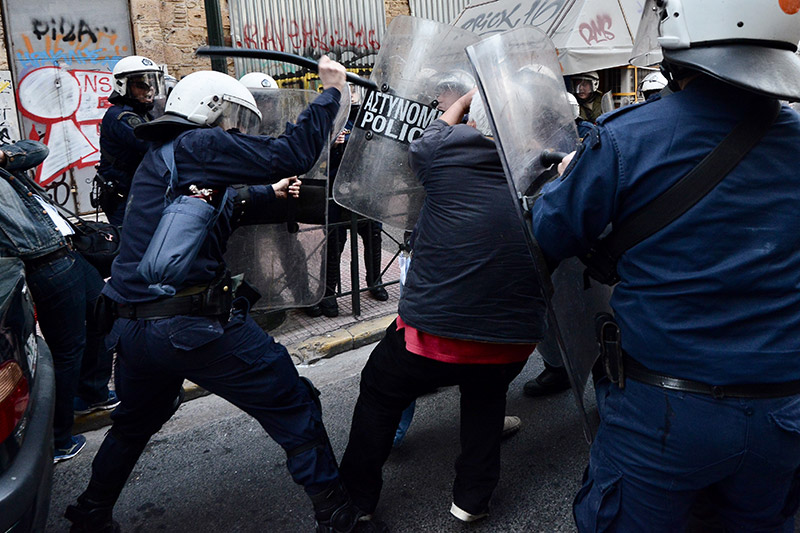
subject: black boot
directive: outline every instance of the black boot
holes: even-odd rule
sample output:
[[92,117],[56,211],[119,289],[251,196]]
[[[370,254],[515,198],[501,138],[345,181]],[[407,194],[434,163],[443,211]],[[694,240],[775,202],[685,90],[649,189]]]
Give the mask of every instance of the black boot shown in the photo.
[[120,531],[120,525],[112,519],[112,513],[116,498],[115,491],[106,491],[96,483],[90,482],[89,486],[85,492],[78,497],[77,505],[68,506],[64,515],[72,524],[70,533],[115,533]]
[[561,392],[570,388],[570,383],[565,367],[555,367],[545,363],[545,370],[535,378],[525,383],[524,388],[524,394],[533,397],[537,397],[549,395]]
[[381,267],[382,253],[381,244],[382,240],[381,229],[382,226],[378,223],[373,221],[369,221],[366,235],[369,240],[369,245],[365,244],[365,252],[366,282],[369,287],[373,287],[369,291],[371,296],[378,301],[387,301],[389,297],[387,290],[383,287],[375,287],[373,286],[382,284],[381,273]]
[[352,502],[349,495],[341,482],[337,481],[331,488],[311,497],[315,513],[316,527],[316,533],[349,533],[353,531],[363,513],[358,510]]

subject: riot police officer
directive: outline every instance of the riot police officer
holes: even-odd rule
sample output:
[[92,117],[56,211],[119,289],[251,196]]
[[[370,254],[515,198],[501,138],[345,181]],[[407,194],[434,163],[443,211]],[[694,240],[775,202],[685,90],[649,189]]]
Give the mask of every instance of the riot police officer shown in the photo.
[[142,56],[129,56],[118,61],[112,70],[114,90],[109,97],[109,102],[113,104],[106,112],[101,123],[100,148],[101,156],[95,183],[97,191],[97,201],[111,223],[120,226],[123,220],[127,198],[133,176],[148,147],[146,142],[135,137],[134,130],[136,126],[152,120],[152,111],[155,98],[164,95],[162,69],[151,60]]
[[230,297],[233,287],[222,256],[232,229],[233,199],[217,207],[221,213],[202,244],[184,283],[174,287],[178,292],[172,297],[156,297],[136,270],[160,221],[168,170],[166,145],[172,142],[178,191],[200,186],[213,204],[235,183],[277,182],[270,187],[252,188],[249,203],[255,211],[268,211],[276,201],[298,191],[289,185],[289,177],[307,172],[315,162],[329,136],[345,80],[345,68],[323,56],[319,63],[319,74],[327,89],[277,138],[241,133],[256,126],[261,116],[251,93],[236,79],[214,71],[194,72],[181,80],[168,98],[165,116],[136,128],[136,136],[153,142],[137,172],[130,191],[131,203],[123,229],[122,248],[112,267],[112,278],[103,291],[114,322],[107,342],[118,350],[116,386],[121,402],[113,417],[113,424],[94,460],[88,488],[65,513],[74,524],[73,531],[112,531],[112,508],[149,438],[173,415],[181,401],[183,379],[188,378],[251,414],[287,452],[287,466],[295,482],[303,485],[314,506],[318,532],[351,531],[360,516],[339,481],[336,461],[322,423],[318,393],[309,381],[300,378],[286,349],[269,336],[248,315],[248,301],[243,297]]
[[666,78],[660,72],[656,71],[651,73],[644,77],[640,85],[639,90],[645,100],[649,99],[652,96],[664,90],[668,83]]
[[603,116],[558,180],[548,185],[533,210],[534,236],[551,261],[585,253],[607,225],[618,226],[695,168],[737,125],[763,119],[765,133],[712,190],[670,223],[623,253],[615,266],[619,279],[611,301],[621,336],[621,370],[611,371],[618,383],[602,378],[596,386],[601,421],[582,488],[575,499],[574,514],[579,531],[683,531],[691,508],[701,491],[707,491],[727,531],[791,531],[800,493],[800,238],[794,229],[800,224],[799,176],[794,165],[800,138],[800,117],[776,99],[800,100],[800,59],[795,54],[800,33],[800,13],[788,3],[736,0],[721,6],[698,0],[659,0],[645,5],[645,12],[656,11],[667,76],[675,93],[664,99],[659,96]]
[[573,85],[573,91],[579,103],[580,109],[580,118],[589,122],[595,122],[603,112],[601,107],[602,93],[598,90],[599,84],[599,75],[595,70],[590,72],[582,73],[571,76],[571,80]]

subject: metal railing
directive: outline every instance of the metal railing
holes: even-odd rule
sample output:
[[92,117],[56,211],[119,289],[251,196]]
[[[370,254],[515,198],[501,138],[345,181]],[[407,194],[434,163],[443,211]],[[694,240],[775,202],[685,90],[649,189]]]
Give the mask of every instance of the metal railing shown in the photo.
[[[339,246],[338,240],[339,234],[335,228],[346,227],[349,233],[350,243],[350,273],[351,289],[344,292],[341,281],[341,262],[339,270],[339,279],[335,280],[336,288],[333,297],[338,298],[350,295],[353,315],[357,316],[361,314],[361,293],[366,291],[399,283],[399,279],[385,280],[386,274],[403,249],[404,243],[399,240],[382,228],[380,232],[382,240],[387,238],[394,243],[397,247],[390,260],[384,264],[382,252],[379,272],[373,278],[373,283],[362,288],[360,283],[362,278],[359,257],[373,257],[373,239],[364,239],[364,254],[359,255],[358,236],[359,236],[358,227],[360,223],[367,225],[366,235],[372,235],[372,225],[378,223],[374,221],[351,212],[350,219],[328,224],[328,232],[334,236],[330,239],[327,246]],[[374,280],[382,280],[375,284]],[[367,269],[365,264],[364,273]]]

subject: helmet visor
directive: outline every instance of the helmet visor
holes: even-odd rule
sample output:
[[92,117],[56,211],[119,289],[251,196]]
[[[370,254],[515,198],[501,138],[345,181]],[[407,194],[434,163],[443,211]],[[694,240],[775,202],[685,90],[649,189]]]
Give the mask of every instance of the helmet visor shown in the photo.
[[261,120],[259,116],[250,109],[237,103],[231,102],[230,101],[213,125],[222,127],[225,131],[234,129],[246,134],[257,134],[259,130]]
[[165,94],[162,74],[155,72],[145,72],[132,74],[128,76],[127,87],[128,96],[135,100],[145,104],[152,104],[156,98]]

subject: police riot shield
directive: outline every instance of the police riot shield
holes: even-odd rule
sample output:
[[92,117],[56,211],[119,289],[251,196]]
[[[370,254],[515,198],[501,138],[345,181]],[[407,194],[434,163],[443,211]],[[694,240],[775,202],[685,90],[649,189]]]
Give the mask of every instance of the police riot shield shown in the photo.
[[630,63],[635,66],[642,67],[646,67],[658,64],[662,61],[663,57],[660,45],[658,43],[658,34],[659,18],[657,5],[657,0],[646,0],[642,12],[642,17],[637,32],[631,54]]
[[414,17],[398,16],[393,19],[383,40],[371,77],[379,90],[367,92],[355,122],[333,188],[335,202],[353,211],[394,227],[408,230],[413,229],[426,194],[408,165],[407,157],[409,145],[450,105],[475,85],[463,48],[480,40],[476,34],[452,26]]
[[592,432],[584,407],[584,393],[588,378],[598,354],[594,333],[594,314],[608,310],[609,288],[596,286],[584,291],[582,269],[575,259],[563,262],[551,277],[543,255],[532,232],[529,210],[541,187],[556,174],[540,156],[544,150],[567,152],[575,150],[578,138],[572,111],[560,72],[554,45],[544,33],[534,27],[523,27],[488,38],[467,48],[467,53],[476,74],[479,89],[487,110],[512,194],[517,200],[517,210],[525,232],[547,305],[548,337],[541,347],[560,351],[581,413],[587,440],[591,440]]
[[[299,199],[275,200],[269,212],[257,214],[254,221],[259,223],[238,227],[229,240],[225,260],[233,274],[240,274],[262,294],[254,309],[269,310],[313,305],[322,299],[325,287],[326,231],[328,185],[327,174],[329,137],[320,156],[312,169],[300,178],[303,182]],[[293,123],[301,112],[319,95],[315,91],[295,89],[251,89],[263,118],[256,130],[246,132],[252,134],[278,136],[284,132],[288,123]],[[349,112],[349,88],[345,85],[339,111],[330,135],[336,135],[344,125]],[[267,175],[265,183],[271,183]]]

